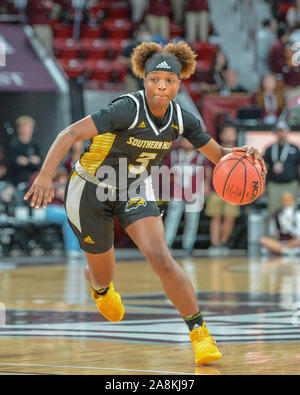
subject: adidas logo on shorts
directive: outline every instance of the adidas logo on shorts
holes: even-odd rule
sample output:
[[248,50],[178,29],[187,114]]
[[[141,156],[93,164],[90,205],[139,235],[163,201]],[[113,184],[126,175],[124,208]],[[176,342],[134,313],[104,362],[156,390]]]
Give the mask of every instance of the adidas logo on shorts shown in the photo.
[[162,62],[155,67],[157,68],[164,68],[169,69],[171,68],[166,61],[164,61]]

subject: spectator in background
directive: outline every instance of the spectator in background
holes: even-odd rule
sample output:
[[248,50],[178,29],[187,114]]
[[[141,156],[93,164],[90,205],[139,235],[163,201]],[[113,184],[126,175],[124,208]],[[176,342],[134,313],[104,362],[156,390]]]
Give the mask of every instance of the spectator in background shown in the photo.
[[264,76],[261,83],[260,88],[255,96],[255,104],[262,109],[262,116],[264,124],[274,125],[281,113],[285,105],[284,98],[282,94],[282,90],[279,88],[277,80],[273,74],[269,73]]
[[299,186],[299,177],[300,155],[299,148],[288,141],[288,135],[290,130],[287,124],[283,122],[279,122],[276,127],[276,133],[277,141],[266,149],[264,155],[264,159],[268,170],[266,187],[267,185],[268,207],[268,211],[271,216],[279,209],[282,196],[285,192],[291,193],[295,200],[297,199]]
[[173,20],[178,24],[182,24],[184,19],[185,9],[185,5],[186,1],[184,0],[171,0],[172,12],[173,16]]
[[131,8],[131,20],[136,24],[137,24],[141,23],[144,17],[145,12],[148,5],[148,0],[130,0]]
[[45,48],[49,53],[52,53],[53,43],[53,38],[52,29],[49,23],[50,15],[54,4],[52,0],[29,0],[27,7],[27,15],[28,23],[32,26],[35,33]]
[[71,173],[76,163],[79,159],[83,151],[84,145],[85,144],[81,141],[76,141],[71,148],[70,153],[68,157],[64,162],[63,165],[69,174]]
[[233,93],[246,93],[247,91],[243,86],[239,84],[238,79],[237,73],[234,69],[229,69],[224,72],[225,81],[224,79],[224,84],[219,93],[223,96],[228,96],[232,94]]
[[288,34],[285,26],[279,26],[277,32],[277,39],[273,44],[270,49],[269,58],[269,70],[276,74],[280,74],[282,78],[283,77],[284,69],[286,66],[286,56],[285,58],[286,46],[287,44],[289,39],[289,35]]
[[149,4],[146,20],[152,34],[153,35],[160,35],[164,40],[169,41],[170,26],[170,22],[171,10],[170,0],[151,0]]
[[218,50],[214,58],[212,66],[208,73],[207,78],[206,76],[205,82],[200,82],[200,88],[204,91],[219,91],[223,88],[225,81],[225,74],[228,69],[228,61],[226,56],[224,52],[220,50]]
[[290,29],[294,29],[297,23],[300,23],[300,0],[295,0],[295,2],[294,6],[289,9],[286,16],[286,20]]
[[185,22],[186,29],[186,41],[191,44],[197,41],[207,42],[209,34],[209,9],[207,0],[190,0],[187,2],[186,15],[186,24]]
[[165,223],[166,240],[169,248],[172,248],[180,224],[181,218],[184,212],[184,229],[183,233],[182,246],[187,256],[191,256],[197,237],[200,213],[203,207],[203,198],[200,191],[196,191],[196,178],[201,176],[198,171],[204,160],[204,156],[196,150],[190,142],[183,137],[177,149],[172,150],[165,163],[174,176],[172,184],[172,189],[173,195],[169,203]]
[[32,140],[35,124],[35,120],[29,116],[21,116],[16,120],[17,136],[11,140],[9,151],[9,156],[12,173],[12,182],[15,186],[22,182],[26,182],[27,183],[32,174],[39,169],[41,162],[40,150],[38,144]]
[[[55,197],[52,202],[48,204],[46,211],[46,221],[50,224],[61,225],[62,229],[64,245],[64,249],[67,257],[72,258],[76,258],[82,256],[79,244],[77,239],[69,224],[67,216],[64,207],[64,198],[65,190],[68,179],[68,174],[67,170],[63,167],[59,167],[54,178],[53,183],[55,193]],[[34,173],[30,179],[28,184],[28,188],[30,188],[38,174],[39,173]]]
[[261,79],[269,70],[269,55],[272,45],[276,40],[275,30],[276,26],[275,22],[268,19],[263,20],[262,28],[257,32],[256,38],[256,42],[257,64],[257,71]]
[[127,92],[133,92],[138,90],[143,89],[143,81],[135,76],[132,71],[130,63],[130,59],[132,54],[135,47],[143,42],[148,42],[152,41],[152,35],[150,30],[148,26],[142,23],[136,33],[136,41],[130,44],[124,48],[124,50],[119,57],[118,60],[121,64],[127,66],[127,75],[125,79],[124,86],[124,90]]
[[[210,232],[211,246],[209,249],[209,255],[214,256],[223,255],[229,252],[229,247],[228,243],[234,227],[236,219],[240,216],[240,209],[238,205],[233,205],[226,202],[215,192],[212,181],[213,169],[211,162],[205,161],[205,195],[208,196],[206,202],[205,214],[211,218],[210,223]],[[223,147],[232,148],[237,145],[237,129],[233,126],[225,125],[219,134],[220,142]]]
[[[288,255],[293,255],[300,254],[300,212],[298,209],[293,195],[289,193],[283,193],[281,200],[281,208],[277,211],[276,211],[272,217],[270,225],[270,237],[263,237],[260,239],[260,243],[266,250],[277,254]],[[266,252],[263,249],[262,252]]]

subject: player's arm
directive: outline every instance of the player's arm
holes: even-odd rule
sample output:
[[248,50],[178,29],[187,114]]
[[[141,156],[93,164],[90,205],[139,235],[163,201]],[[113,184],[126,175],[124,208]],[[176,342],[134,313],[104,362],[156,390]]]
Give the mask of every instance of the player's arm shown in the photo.
[[48,203],[50,203],[54,197],[54,189],[52,180],[60,163],[75,142],[90,139],[98,135],[98,132],[94,122],[90,116],[89,116],[69,126],[59,133],[49,150],[43,165],[33,184],[23,199],[28,200],[31,196],[31,207],[36,208],[42,207],[46,208]]
[[236,152],[244,152],[248,156],[253,156],[255,162],[260,162],[265,174],[268,173],[263,158],[258,149],[254,148],[256,147],[247,146],[228,148],[223,147],[217,143],[214,139],[210,139],[208,143],[198,149],[202,154],[206,156],[209,160],[215,164],[224,156],[231,153]]

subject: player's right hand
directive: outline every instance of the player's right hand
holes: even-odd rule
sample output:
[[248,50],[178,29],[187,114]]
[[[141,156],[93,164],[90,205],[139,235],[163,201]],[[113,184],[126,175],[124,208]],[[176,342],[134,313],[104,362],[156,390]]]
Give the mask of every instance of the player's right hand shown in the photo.
[[24,197],[26,201],[31,197],[31,201],[30,206],[37,209],[42,206],[45,210],[48,204],[52,201],[55,196],[53,183],[51,177],[42,173],[39,173],[35,180],[33,184]]

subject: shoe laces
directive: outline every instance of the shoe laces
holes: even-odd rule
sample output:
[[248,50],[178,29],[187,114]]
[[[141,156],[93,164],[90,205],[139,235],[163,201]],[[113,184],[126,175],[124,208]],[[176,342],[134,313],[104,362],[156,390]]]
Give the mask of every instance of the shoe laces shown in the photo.
[[202,326],[202,327],[197,328],[197,333],[198,337],[202,338],[202,339],[206,338],[208,340],[215,346],[216,346],[216,342],[214,338],[211,336],[210,335],[208,329],[206,327],[206,323],[204,322]]

